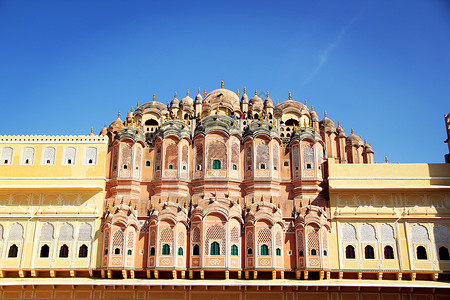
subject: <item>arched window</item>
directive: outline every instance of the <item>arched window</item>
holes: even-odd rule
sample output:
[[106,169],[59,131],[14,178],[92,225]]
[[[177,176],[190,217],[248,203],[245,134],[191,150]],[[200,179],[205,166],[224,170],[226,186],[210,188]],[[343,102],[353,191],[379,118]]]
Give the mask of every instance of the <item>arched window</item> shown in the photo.
[[355,257],[355,250],[353,246],[352,245],[348,245],[346,248],[345,254],[346,252],[346,258],[349,259],[354,259]]
[[262,244],[264,245],[261,245],[261,255],[269,255],[269,249],[267,245],[266,244]]
[[233,170],[237,170],[237,165],[235,164],[233,164]]
[[247,253],[248,255],[252,255],[253,253],[253,252],[252,248],[248,248]]
[[150,167],[150,161],[146,161],[146,165],[145,163],[146,167]]
[[13,153],[13,149],[10,147],[6,147],[2,149],[2,154],[0,163],[3,164],[11,164],[12,162]]
[[170,245],[166,244],[164,244],[162,248],[162,255],[170,255]]
[[84,164],[96,164],[97,156],[97,149],[94,147],[88,147],[86,150],[86,163]]
[[368,245],[365,248],[364,253],[365,251],[365,259],[372,259],[376,258],[374,256],[374,250],[372,246]]
[[69,254],[69,249],[67,245],[65,244],[61,246],[59,254],[59,257],[63,258],[67,258]]
[[427,259],[427,255],[426,250],[423,246],[418,246],[416,250],[417,254],[417,259],[425,260]]
[[282,134],[281,132],[280,137],[284,138],[285,136],[283,132]]
[[324,256],[327,256],[327,251],[325,249],[323,252]]
[[33,164],[34,162],[34,155],[35,151],[34,148],[29,147],[25,147],[23,151],[23,157],[22,164]]
[[180,247],[178,249],[178,255],[182,256],[183,254],[183,249],[184,248]]
[[387,259],[394,259],[394,252],[392,247],[388,245],[389,246],[385,246],[384,251],[384,258]]
[[215,242],[211,243],[210,250],[211,248],[210,252],[210,255],[219,255],[220,253],[220,246],[218,242]]
[[40,257],[43,258],[48,258],[49,256],[49,250],[50,250],[48,245],[46,244],[44,244],[41,248],[40,253]]
[[116,255],[120,255],[120,251],[121,253],[120,248],[115,248],[114,253]]
[[303,250],[300,250],[299,253],[299,257],[303,257],[304,255],[304,254]]
[[200,251],[200,248],[198,244],[196,244],[195,246],[194,244],[193,251],[193,255],[199,255]]
[[155,247],[152,247],[150,251],[150,255],[153,255],[151,256],[155,255]]
[[234,256],[238,256],[238,249],[237,245],[232,245],[231,248],[231,255]]
[[221,161],[219,160],[214,160],[213,163],[213,169],[221,169]]
[[260,169],[265,169],[265,164],[261,164],[260,167]]
[[317,253],[316,249],[311,249],[311,255],[317,255]]
[[74,147],[69,147],[65,149],[64,158],[64,164],[71,165],[75,164],[76,150]]
[[173,169],[173,165],[169,164],[171,165],[168,165],[168,169]]
[[79,256],[80,258],[84,258],[88,257],[88,249],[87,245],[83,244],[84,245],[80,246],[79,251]]
[[439,250],[439,259],[442,260],[450,260],[449,253],[449,251],[447,247],[440,247]]
[[13,244],[14,245],[10,246],[8,254],[8,258],[16,258],[18,255],[18,249],[17,245]]
[[276,250],[276,256],[281,256],[281,250],[282,249],[278,248]]
[[54,164],[55,162],[55,155],[56,151],[55,148],[51,147],[47,147],[44,149],[43,158],[43,164]]

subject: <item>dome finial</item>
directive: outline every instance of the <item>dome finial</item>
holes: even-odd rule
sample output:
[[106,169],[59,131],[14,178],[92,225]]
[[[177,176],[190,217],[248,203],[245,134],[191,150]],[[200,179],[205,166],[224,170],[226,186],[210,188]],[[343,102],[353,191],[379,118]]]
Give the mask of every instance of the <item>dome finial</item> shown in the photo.
[[255,97],[257,94],[257,90],[255,88]]
[[187,89],[187,96],[189,96],[189,89]]
[[305,99],[305,107],[307,104],[307,99]]
[[204,89],[204,97],[206,97],[207,96],[206,89]]
[[201,90],[199,86],[198,90],[198,94],[201,94]]
[[325,109],[324,116],[327,117],[327,111]]
[[174,97],[175,98],[177,98],[177,92],[175,92]]
[[367,144],[367,142],[365,138],[364,140],[364,144]]
[[106,120],[104,123],[104,128],[106,128]]
[[137,109],[140,105],[139,104],[139,100],[137,100],[137,107],[136,105]]
[[388,163],[388,158],[389,157],[385,156],[385,163]]
[[292,100],[291,92],[289,92],[289,96],[288,99],[291,100]]
[[236,93],[239,98],[239,89],[237,89],[237,93]]
[[221,84],[221,89],[224,89],[224,83],[222,79]]
[[338,119],[338,127],[340,127],[340,121]]
[[277,106],[279,103],[279,99],[277,97]]
[[131,109],[131,113],[133,113],[134,109],[132,105]]
[[246,87],[244,87],[243,93],[246,94]]
[[314,111],[313,104],[311,107],[311,111]]
[[155,102],[156,97],[154,93],[153,96],[153,102]]
[[118,112],[118,117],[119,119],[121,114],[120,113],[120,109]]
[[267,91],[267,99],[269,96],[269,91]]
[[352,127],[351,130],[351,134],[354,134],[354,131]]
[[93,127],[91,127],[91,134],[93,134]]

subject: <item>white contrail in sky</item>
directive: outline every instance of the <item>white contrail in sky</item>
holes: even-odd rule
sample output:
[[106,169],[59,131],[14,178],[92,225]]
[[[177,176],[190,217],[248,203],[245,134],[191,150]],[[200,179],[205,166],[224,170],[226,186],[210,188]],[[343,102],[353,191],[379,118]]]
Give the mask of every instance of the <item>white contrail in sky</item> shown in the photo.
[[316,67],[302,83],[302,87],[306,85],[308,82],[312,80],[327,61],[329,56],[331,53],[337,46],[343,37],[352,25],[359,19],[362,14],[363,13],[359,13],[348,22],[339,32],[331,43],[324,50],[320,51],[318,58],[318,63]]

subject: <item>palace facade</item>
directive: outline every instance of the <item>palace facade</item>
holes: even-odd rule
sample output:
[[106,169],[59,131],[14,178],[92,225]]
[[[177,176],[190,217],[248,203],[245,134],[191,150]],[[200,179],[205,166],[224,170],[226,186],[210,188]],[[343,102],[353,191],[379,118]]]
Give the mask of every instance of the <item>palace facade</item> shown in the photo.
[[[97,135],[79,136],[0,136],[0,278],[8,287],[3,290],[25,298],[26,291],[35,298],[40,286],[47,298],[57,298],[57,290],[72,299],[80,289],[93,297],[108,298],[110,284],[133,288],[134,297],[164,295],[164,288],[170,287],[174,296],[183,287],[183,297],[194,297],[199,282],[213,290],[222,288],[248,298],[254,287],[256,294],[261,295],[260,287],[275,288],[282,299],[299,294],[303,297],[335,298],[364,297],[364,289],[377,288],[376,294],[399,299],[402,295],[422,291],[425,299],[437,299],[448,292],[450,267],[450,164],[408,164],[374,163],[374,152],[370,144],[354,133],[347,134],[342,126],[326,116],[320,120],[314,108],[292,99],[290,92],[287,100],[274,103],[268,93],[263,100],[257,93],[249,99],[245,89],[242,95],[224,88],[223,82],[221,88],[202,95],[200,90],[193,100],[188,93],[180,102],[176,95],[167,105],[155,100],[132,108],[123,120],[119,117]],[[15,290],[14,279],[30,288]],[[346,297],[341,287],[348,287],[351,292]],[[160,286],[160,291],[149,291],[151,286]],[[53,281],[53,291],[45,288]],[[308,290],[311,285],[318,285],[315,291]],[[217,292],[219,298],[230,296]]]

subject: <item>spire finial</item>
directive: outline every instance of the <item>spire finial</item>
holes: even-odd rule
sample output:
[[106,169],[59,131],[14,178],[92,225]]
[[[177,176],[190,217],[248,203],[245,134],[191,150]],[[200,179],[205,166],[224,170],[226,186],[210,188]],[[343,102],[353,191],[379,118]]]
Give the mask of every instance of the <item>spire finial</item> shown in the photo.
[[239,89],[237,89],[237,95],[239,98]]
[[104,128],[106,128],[106,120],[104,123]]
[[269,91],[267,91],[267,98],[269,98]]
[[156,95],[154,94],[153,94],[153,101],[154,103],[156,99]]
[[288,99],[291,100],[292,100],[291,92],[289,92],[289,96]]
[[131,109],[131,113],[133,113],[134,109],[132,105]]
[[204,89],[204,97],[206,97],[207,96],[206,89]]
[[327,117],[327,111],[325,109],[324,116]]
[[352,127],[351,132],[351,134],[354,134],[354,131]]
[[118,112],[118,117],[119,119],[121,114],[120,113],[120,109]]
[[175,98],[177,98],[177,92],[175,92],[174,97]]
[[385,163],[388,163],[388,158],[389,157],[385,156]]
[[246,87],[244,87],[244,89],[243,93],[246,94]]
[[201,94],[201,90],[199,86],[198,90],[198,94]]
[[305,107],[307,104],[307,99],[305,99]]
[[311,111],[314,111],[314,108],[312,104],[311,109]]
[[255,88],[255,97],[257,94],[257,90]]
[[139,100],[137,100],[137,107],[136,105],[137,109],[140,105],[139,104]]
[[340,121],[338,119],[338,127],[340,127]]
[[91,134],[93,134],[93,127],[91,127]]
[[222,79],[221,84],[221,89],[224,89],[224,83]]
[[187,96],[189,96],[189,89],[187,89]]

